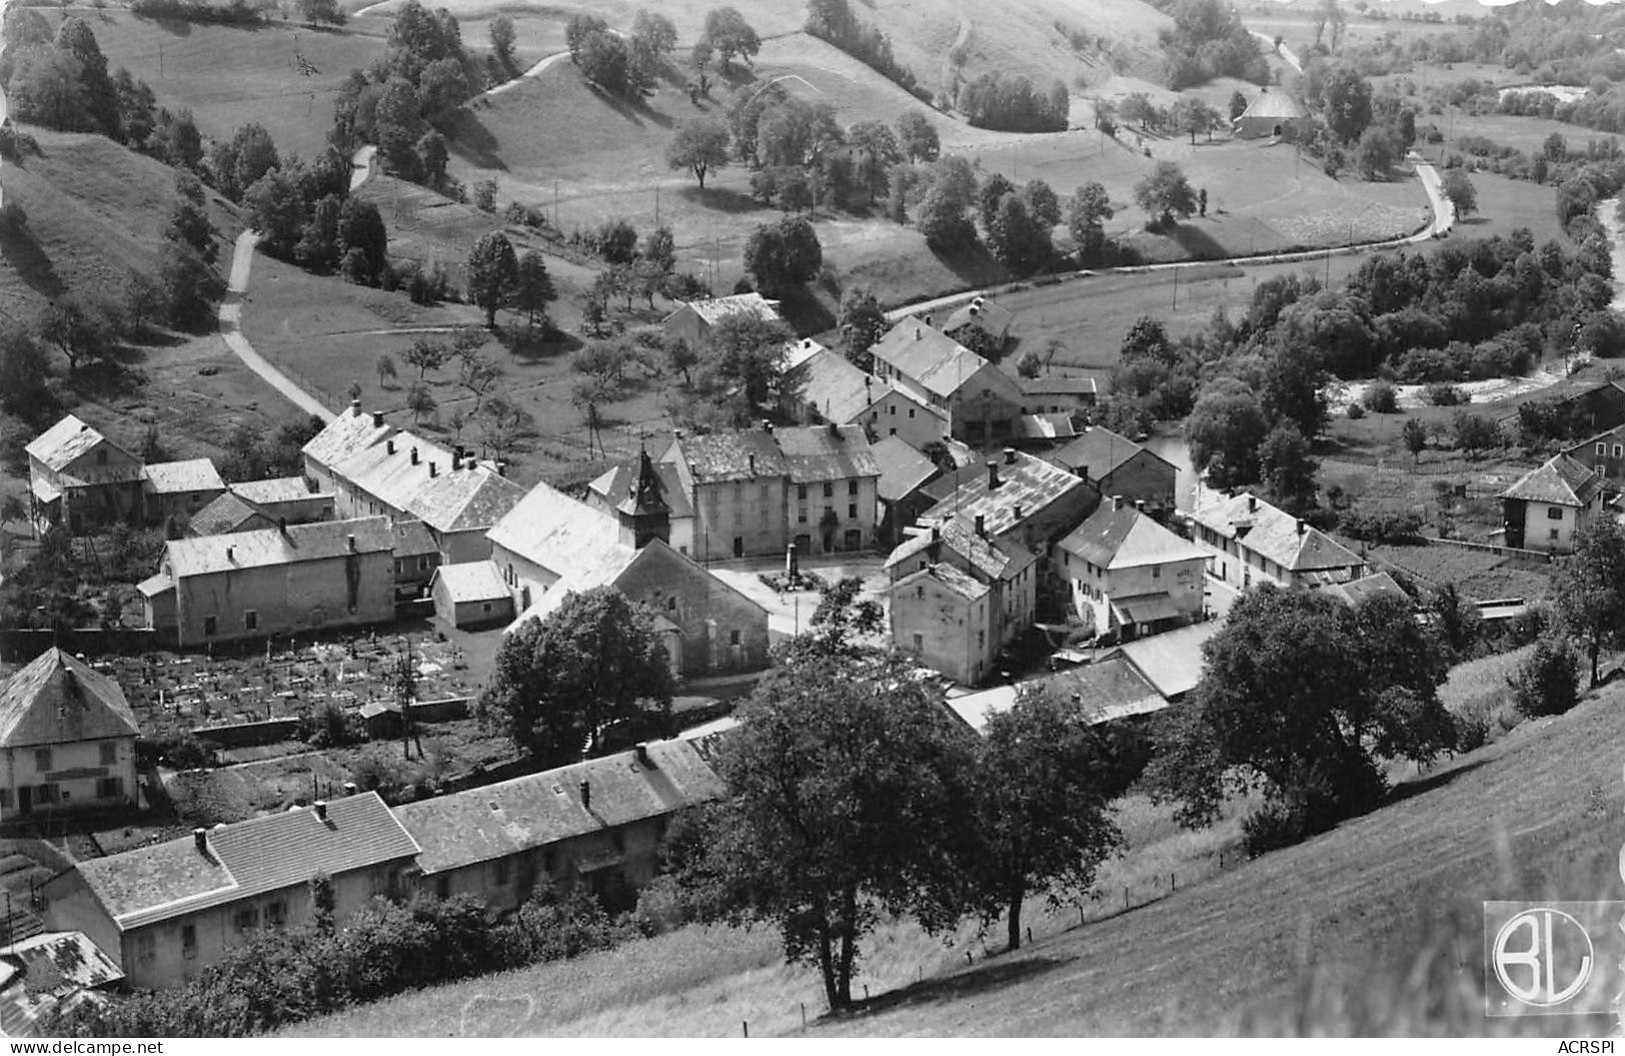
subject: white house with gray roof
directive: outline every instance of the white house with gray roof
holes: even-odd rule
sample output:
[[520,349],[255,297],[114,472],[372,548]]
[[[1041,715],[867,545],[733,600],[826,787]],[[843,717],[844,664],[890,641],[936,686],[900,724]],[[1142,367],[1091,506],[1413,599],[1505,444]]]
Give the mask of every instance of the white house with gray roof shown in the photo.
[[23,667],[0,687],[0,821],[76,809],[104,809],[136,803],[135,741],[141,730],[120,687],[114,680],[54,646]]
[[1504,540],[1507,546],[1558,553],[1572,553],[1576,533],[1602,511],[1606,477],[1567,454],[1559,454],[1521,478],[1502,494],[1504,517]]
[[1262,581],[1289,588],[1310,587],[1349,582],[1364,575],[1366,561],[1319,530],[1246,491],[1230,497],[1221,492],[1204,492],[1191,516],[1193,539],[1209,552],[1207,572],[1233,587],[1246,588]]
[[142,460],[77,417],[69,413],[24,448],[29,461],[31,522],[41,531],[59,523],[76,535],[119,521],[134,521],[142,517]]
[[1099,634],[1115,634],[1124,639],[1155,633],[1200,619],[1203,609],[1203,571],[1209,552],[1163,527],[1144,512],[1115,495],[1056,545],[1052,565],[1068,586],[1074,612]]

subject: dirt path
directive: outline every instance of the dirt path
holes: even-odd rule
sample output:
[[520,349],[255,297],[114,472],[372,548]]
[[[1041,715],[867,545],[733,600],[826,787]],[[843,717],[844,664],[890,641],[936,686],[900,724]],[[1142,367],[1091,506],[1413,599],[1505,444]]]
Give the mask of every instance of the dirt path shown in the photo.
[[220,334],[235,355],[247,366],[302,410],[326,422],[333,418],[333,413],[255,351],[241,331],[241,313],[258,236],[253,230],[245,230],[235,241],[227,292],[219,310],[218,330]]

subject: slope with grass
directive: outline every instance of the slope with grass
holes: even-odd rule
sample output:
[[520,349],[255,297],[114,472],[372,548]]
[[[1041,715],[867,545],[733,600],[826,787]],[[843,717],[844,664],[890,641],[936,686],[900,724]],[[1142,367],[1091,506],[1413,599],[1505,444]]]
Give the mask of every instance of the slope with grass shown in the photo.
[[[865,947],[864,978],[893,989],[874,992],[862,1016],[813,1024],[819,1034],[880,1036],[1217,1034],[1221,1033],[1456,1034],[1550,1032],[1552,1021],[1487,1021],[1482,1006],[1482,901],[1488,899],[1608,899],[1621,897],[1618,825],[1608,823],[1625,805],[1616,746],[1625,732],[1625,686],[1609,687],[1565,717],[1526,723],[1496,743],[1400,786],[1391,805],[1298,846],[1241,865],[1134,910],[1080,927],[1060,925],[1020,952],[965,966],[963,941],[948,949],[898,925],[884,929]],[[736,1035],[745,1019],[754,1035],[800,1032],[802,1012],[820,1012],[815,976],[781,966],[771,932],[692,927],[599,955],[430,990],[305,1025],[295,1033],[317,1036],[520,1034]],[[1560,1025],[1583,1034],[1610,1029],[1607,1019],[1581,1018]]]
[[[386,22],[365,22],[335,30],[280,22],[252,28],[148,20],[117,10],[103,12],[90,22],[111,69],[122,66],[151,86],[160,105],[191,108],[203,134],[227,140],[238,126],[253,121],[267,128],[279,150],[309,157],[325,148],[337,90],[353,68],[364,68],[383,54]],[[317,72],[307,76],[298,71],[297,57],[303,57]]]
[[[24,229],[0,232],[0,315],[26,320],[51,300],[71,291],[113,296],[130,268],[153,274],[174,193],[174,171],[159,162],[132,152],[103,137],[20,126],[37,140],[41,152],[0,166],[0,181],[7,203],[19,205],[28,217]],[[211,195],[212,217],[228,238],[236,233],[234,216],[220,198]]]

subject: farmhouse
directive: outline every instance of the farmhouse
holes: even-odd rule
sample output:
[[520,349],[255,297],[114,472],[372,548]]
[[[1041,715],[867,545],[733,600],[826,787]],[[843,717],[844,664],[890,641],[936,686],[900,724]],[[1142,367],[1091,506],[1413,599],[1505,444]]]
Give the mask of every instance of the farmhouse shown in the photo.
[[1307,116],[1305,110],[1286,91],[1280,90],[1271,93],[1266,86],[1261,93],[1232,124],[1234,134],[1239,138],[1248,139],[1267,137],[1278,137],[1296,130]]
[[30,517],[38,531],[60,524],[76,535],[120,521],[133,522],[142,517],[142,461],[75,416],[68,414],[26,446],[30,473]]
[[637,891],[655,876],[661,842],[675,814],[720,795],[723,785],[693,741],[677,739],[649,743],[630,750],[456,794],[409,803],[397,809],[396,818],[419,845],[417,885],[421,894],[444,899],[467,894],[500,911],[515,908],[546,884],[564,892],[584,887],[612,911],[631,907]]
[[[618,589],[632,601],[648,605],[657,616],[676,677],[694,678],[721,672],[755,670],[766,666],[768,645],[767,614],[763,608],[666,544],[657,519],[649,528],[649,541],[636,549],[620,540],[625,523],[540,483],[490,532],[494,564],[521,614],[508,628],[509,633],[532,618],[544,618],[557,609],[568,595],[603,586]],[[627,522],[646,514],[624,513]]]
[[667,337],[684,339],[692,348],[698,348],[706,342],[714,326],[727,316],[740,313],[771,322],[780,320],[779,301],[764,299],[759,293],[747,293],[684,303],[663,320],[662,327]]
[[1035,554],[1047,555],[1050,545],[1079,525],[1099,505],[1100,493],[1079,477],[1040,458],[1007,448],[1001,456],[988,460],[984,472],[967,478],[956,490],[920,516],[922,525],[962,518],[977,525],[980,533],[1015,542]]
[[1505,544],[1510,547],[1561,553],[1573,552],[1575,534],[1588,522],[1602,512],[1604,477],[1568,455],[1559,454],[1521,478],[1502,494]]
[[1199,619],[1203,611],[1203,569],[1208,552],[1168,530],[1117,494],[1057,544],[1057,571],[1068,586],[1073,611],[1099,634],[1115,634],[1125,640],[1166,630]]
[[189,519],[226,492],[226,488],[211,459],[202,458],[190,460],[148,464],[142,468],[142,484],[145,519],[150,523],[161,523],[173,517]]
[[1231,496],[1208,492],[1191,515],[1194,540],[1210,552],[1206,571],[1229,585],[1245,589],[1257,582],[1271,582],[1290,589],[1348,582],[1364,575],[1365,561],[1317,529],[1247,492]]
[[1094,378],[1046,374],[1039,377],[1018,379],[1018,384],[1026,399],[1025,410],[1035,414],[1057,413],[1075,414],[1095,406],[1098,395],[1097,383]]
[[402,893],[419,847],[374,791],[211,829],[197,829],[189,836],[102,858],[86,860],[42,885],[52,927],[84,932],[137,988],[158,989],[182,985],[262,926],[298,925],[314,915],[311,880],[321,874],[331,879],[334,919],[341,923],[375,896]]
[[877,442],[872,448],[878,471],[877,492],[882,512],[881,522],[878,530],[880,538],[890,544],[899,541],[904,530],[913,526],[918,516],[936,503],[923,492],[924,487],[941,472],[934,462],[899,437],[891,436]]
[[800,406],[786,409],[800,420],[863,426],[871,438],[897,437],[918,448],[943,439],[949,431],[945,414],[910,394],[858,368],[838,352],[823,350],[802,360],[789,375],[787,389],[796,393]]
[[393,537],[387,519],[375,517],[169,541],[158,573],[137,586],[145,601],[147,626],[170,636],[179,647],[302,631],[385,622],[394,617]]
[[1172,463],[1139,444],[1102,426],[1091,426],[1080,436],[1049,456],[1052,461],[1097,486],[1102,493],[1120,495],[1131,504],[1143,502],[1152,515],[1161,518],[1174,512],[1177,474]]
[[0,821],[77,809],[102,809],[136,803],[135,741],[141,730],[118,683],[53,646],[14,674],[0,690]]
[[947,419],[951,436],[977,447],[1008,442],[1013,436],[1026,399],[1016,381],[987,360],[921,320],[905,317],[872,347],[876,375],[925,405],[941,411]]
[[503,476],[502,468],[464,454],[461,449],[449,450],[406,431],[395,432],[385,424],[381,413],[365,414],[356,400],[347,413],[340,414],[303,448],[306,472],[320,491],[334,492],[337,515],[344,518],[383,516],[392,521],[419,520],[428,528],[445,563],[476,561],[490,556],[485,534],[523,495],[523,489]]

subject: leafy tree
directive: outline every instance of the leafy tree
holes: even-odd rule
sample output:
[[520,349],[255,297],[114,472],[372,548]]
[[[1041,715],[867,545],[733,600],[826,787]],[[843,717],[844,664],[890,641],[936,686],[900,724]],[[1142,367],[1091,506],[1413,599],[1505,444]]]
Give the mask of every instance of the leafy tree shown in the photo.
[[516,50],[517,39],[515,25],[511,17],[499,14],[488,26],[488,35],[492,53],[503,72],[510,78],[519,75]]
[[724,123],[712,117],[702,116],[681,122],[667,148],[666,159],[669,169],[692,171],[703,191],[707,174],[725,168],[729,159],[729,131]]
[[1048,228],[1035,221],[1023,197],[1010,192],[999,202],[993,223],[988,233],[987,244],[994,257],[1018,275],[1026,275],[1043,267],[1054,254]]
[[324,23],[339,26],[346,22],[347,16],[336,0],[299,0],[299,7],[301,14],[306,23],[315,25]]
[[1035,349],[1029,349],[1022,354],[1016,365],[1018,376],[1029,379],[1036,379],[1043,370],[1043,360]]
[[743,254],[745,268],[754,278],[759,289],[768,296],[780,296],[815,277],[822,264],[822,250],[816,234],[810,222],[800,217],[787,217],[771,224],[759,225],[747,239]]
[[602,18],[586,13],[577,13],[571,17],[566,26],[566,43],[572,62],[579,65],[583,48],[590,37],[604,33],[608,30],[608,25]]
[[49,363],[46,352],[26,328],[14,322],[0,322],[0,406],[19,419],[33,420],[50,407],[49,385]]
[[376,206],[359,198],[347,197],[341,206],[338,239],[341,256],[359,250],[364,262],[364,277],[366,282],[375,282],[387,267],[387,229]]
[[1319,0],[1311,17],[1315,27],[1315,47],[1320,48],[1325,30],[1329,24],[1332,31],[1330,49],[1335,51],[1345,24],[1345,15],[1338,0]]
[[1476,211],[1477,201],[1475,188],[1467,174],[1459,168],[1447,169],[1441,181],[1441,191],[1454,205],[1458,216],[1465,217]]
[[1314,477],[1319,465],[1311,456],[1311,445],[1292,422],[1280,422],[1267,434],[1259,451],[1259,462],[1262,482],[1273,500],[1289,513],[1300,515],[1314,507],[1317,487]]
[[1487,417],[1462,410],[1457,410],[1453,418],[1452,425],[1457,447],[1473,455],[1499,446],[1501,440],[1499,432],[1494,421]]
[[1233,92],[1228,105],[1229,117],[1232,122],[1240,117],[1246,110],[1249,105],[1245,95],[1238,90]]
[[896,136],[888,126],[879,121],[864,121],[851,126],[846,133],[847,145],[858,155],[857,176],[866,188],[870,203],[877,199],[889,169],[902,160],[903,153]]
[[449,153],[444,136],[437,130],[431,129],[417,141],[416,150],[423,179],[428,186],[437,190],[445,187],[447,165],[449,161]]
[[1272,420],[1285,420],[1293,423],[1304,437],[1311,438],[1319,434],[1327,423],[1327,405],[1322,393],[1326,372],[1318,365],[1317,356],[1283,343],[1266,355],[1260,389],[1265,413]]
[[499,187],[496,179],[492,177],[484,180],[476,181],[474,185],[473,200],[477,209],[488,214],[494,214],[496,210],[496,198]]
[[1188,132],[1192,146],[1198,133],[1206,133],[1211,140],[1213,126],[1219,121],[1218,114],[1204,102],[1193,97],[1185,96],[1177,100],[1170,112],[1170,119],[1175,127]]
[[451,348],[443,342],[431,337],[420,337],[413,342],[402,355],[402,361],[419,371],[419,381],[425,380],[428,373],[438,370],[451,360],[452,354]]
[[570,593],[545,620],[531,619],[506,637],[496,659],[495,672],[478,699],[479,714],[504,728],[512,741],[543,769],[566,764],[602,751],[605,732],[615,723],[637,718],[651,705],[668,719],[673,687],[668,657],[654,629],[651,614],[613,588],[601,587],[582,593]]
[[1269,426],[1256,391],[1235,378],[1220,378],[1205,388],[1186,422],[1185,431],[1195,466],[1218,488],[1237,487],[1259,480],[1259,448],[1269,432]]
[[107,63],[91,28],[83,18],[75,16],[64,21],[58,29],[54,46],[57,52],[71,56],[79,64],[79,78],[85,93],[85,101],[93,126],[110,137],[118,138],[120,134],[116,88],[108,72]]
[[1083,263],[1096,263],[1102,259],[1105,243],[1104,222],[1115,215],[1105,188],[1099,182],[1090,182],[1079,187],[1067,201],[1067,226]]
[[736,920],[768,922],[779,928],[789,960],[818,966],[829,1007],[840,1012],[852,1004],[852,979],[863,938],[888,915],[912,915],[933,934],[955,923],[965,896],[956,850],[963,846],[971,756],[967,737],[943,715],[940,691],[910,675],[908,662],[896,657],[806,654],[769,673],[740,712],[740,725],[723,745],[716,765],[727,791],[706,813],[699,857],[685,871],[685,888],[706,892],[708,901]]
[[97,360],[111,352],[114,342],[114,330],[102,305],[85,299],[76,294],[71,294],[49,304],[40,315],[37,326],[40,339],[56,346],[68,360],[70,377],[76,373],[81,363]]
[[671,20],[657,11],[640,8],[634,15],[630,35],[633,41],[652,55],[663,56],[675,51],[677,44],[677,31]]
[[513,308],[526,316],[528,330],[534,328],[538,315],[545,317],[547,306],[557,299],[557,293],[546,267],[545,258],[537,251],[529,250],[519,260],[513,300]]
[[224,285],[204,258],[189,246],[172,241],[166,241],[160,251],[158,284],[162,287],[166,318],[174,326],[193,326],[202,322],[208,314],[213,303],[223,295]]
[[518,282],[518,262],[512,245],[502,232],[491,232],[479,239],[471,251],[467,266],[469,296],[474,303],[484,310],[487,328],[494,326],[496,311],[510,304]]
[[846,357],[868,373],[874,363],[868,349],[882,336],[886,325],[885,315],[871,289],[866,286],[850,286],[843,292],[839,308],[838,329],[842,337]]
[[943,187],[933,186],[921,202],[915,213],[916,226],[925,238],[929,248],[938,252],[952,252],[972,246],[976,243],[975,227],[965,214],[965,207],[957,201],[953,195]]
[[280,158],[269,133],[259,124],[251,122],[237,128],[229,142],[217,143],[210,155],[210,168],[214,176],[215,185],[231,201],[241,201],[245,191],[271,170],[281,166]]
[[820,591],[820,599],[810,621],[809,630],[791,640],[791,650],[794,655],[849,656],[856,657],[871,651],[856,638],[863,637],[873,638],[885,630],[885,610],[877,600],[863,597],[863,581],[861,577],[849,576],[824,585]]
[[1392,136],[1386,128],[1371,126],[1361,135],[1357,155],[1357,163],[1363,175],[1369,180],[1386,178],[1397,160],[1398,153]]
[[1172,225],[1175,216],[1188,219],[1196,210],[1195,193],[1177,163],[1164,161],[1157,163],[1152,173],[1138,181],[1133,190],[1134,202],[1148,214],[1159,217],[1163,225]]
[[45,49],[31,49],[20,56],[6,88],[12,116],[16,119],[66,131],[88,131],[95,127],[89,96],[82,79],[84,66],[68,52]]
[[940,139],[935,127],[925,113],[917,109],[911,109],[903,113],[897,120],[897,141],[902,154],[911,162],[931,162],[937,160],[940,153]]
[[760,41],[756,32],[735,8],[724,6],[708,11],[705,18],[702,39],[711,45],[714,50],[724,74],[728,72],[732,58],[737,55],[743,57],[749,65],[760,49]]
[[1029,212],[1035,221],[1047,228],[1052,228],[1062,222],[1061,204],[1058,197],[1048,183],[1041,179],[1031,179],[1020,191]]
[[156,113],[155,127],[150,142],[153,154],[171,166],[196,171],[201,166],[204,155],[201,132],[197,128],[192,112],[186,107],[174,112],[160,106]]
[[975,825],[982,876],[978,878],[985,919],[1006,915],[1008,950],[1021,947],[1021,908],[1028,894],[1045,892],[1056,909],[1067,895],[1079,899],[1093,886],[1099,864],[1122,846],[1122,837],[1108,810],[1109,799],[1123,790],[1110,779],[1115,768],[1108,742],[1087,724],[1078,707],[1039,682],[1023,685],[1013,708],[990,716],[976,767]]
[[338,233],[343,201],[337,195],[329,194],[320,199],[315,205],[303,227],[301,238],[295,250],[295,257],[308,266],[323,272],[331,270],[340,260]]
[[643,84],[634,74],[632,55],[622,38],[607,31],[592,32],[581,42],[577,61],[583,75],[587,80],[613,95],[633,95],[641,91]]
[[1360,139],[1373,119],[1371,85],[1358,70],[1350,66],[1339,66],[1326,80],[1322,90],[1322,99],[1329,128],[1343,142],[1350,143]]
[[1600,653],[1603,649],[1617,646],[1625,629],[1625,530],[1612,517],[1594,517],[1575,533],[1573,554],[1557,560],[1554,581],[1554,590],[1559,619],[1567,632],[1585,642],[1590,668],[1590,685],[1598,685]]
[[1355,608],[1319,592],[1285,590],[1267,582],[1241,595],[1219,632],[1204,648],[1204,677],[1188,699],[1171,709],[1162,725],[1148,777],[1157,797],[1178,801],[1181,822],[1203,826],[1216,818],[1226,787],[1259,788],[1267,798],[1264,809],[1243,823],[1254,851],[1301,839],[1376,804],[1385,786],[1374,756],[1427,760],[1454,743],[1453,723],[1436,696],[1447,671],[1445,654],[1431,631],[1414,620],[1408,602],[1388,596],[1372,597]]
[[395,360],[387,353],[380,353],[375,363],[375,368],[379,381],[380,388],[385,388],[388,382],[396,380],[398,376],[398,370]]
[[1413,456],[1413,463],[1419,464],[1420,456],[1427,446],[1428,436],[1427,430],[1420,420],[1415,418],[1407,418],[1401,431],[1402,440],[1406,448]]
[[420,423],[425,416],[433,415],[438,408],[438,404],[427,385],[419,381],[411,384],[408,390],[405,407],[413,413],[415,423]]
[[149,322],[162,317],[162,289],[156,278],[147,272],[132,269],[127,271],[122,286],[120,299],[124,316],[128,320],[131,334],[137,336],[141,335]]
[[297,181],[279,168],[272,170],[246,189],[242,197],[251,225],[265,240],[272,255],[285,258],[290,257],[301,236],[305,218],[306,206]]
[[116,99],[118,134],[122,141],[138,150],[146,150],[155,127],[156,98],[151,88],[144,82],[136,80],[127,69],[121,68],[115,74],[112,81]]
[[164,234],[166,239],[188,246],[199,254],[206,263],[213,263],[219,251],[214,239],[217,233],[205,210],[203,188],[195,176],[188,172],[180,172],[176,174],[175,187],[178,197],[172,207]]
[[723,317],[712,329],[702,353],[702,379],[706,390],[714,394],[732,393],[736,421],[745,422],[760,419],[778,404],[784,387],[785,348],[794,341],[794,333],[780,320],[766,320],[750,313],[732,313]]
[[994,172],[983,181],[977,192],[976,206],[981,228],[985,234],[992,231],[1000,204],[1005,196],[1015,193],[1015,187],[1002,173]]
[[1384,379],[1380,379],[1368,385],[1362,397],[1362,403],[1367,409],[1380,414],[1398,413],[1398,392],[1393,384]]
[[1514,706],[1521,715],[1532,718],[1566,713],[1578,703],[1579,659],[1566,640],[1542,637],[1537,642],[1533,651],[1518,667],[1509,681],[1512,685]]
[[486,356],[475,353],[463,357],[460,361],[459,370],[459,385],[466,390],[474,397],[474,406],[470,414],[477,416],[484,401],[494,387],[502,381],[504,373],[500,365]]

